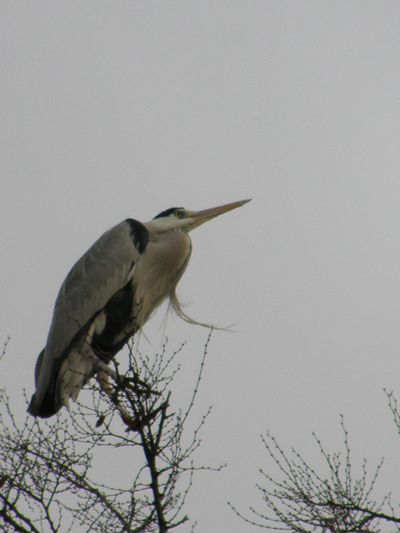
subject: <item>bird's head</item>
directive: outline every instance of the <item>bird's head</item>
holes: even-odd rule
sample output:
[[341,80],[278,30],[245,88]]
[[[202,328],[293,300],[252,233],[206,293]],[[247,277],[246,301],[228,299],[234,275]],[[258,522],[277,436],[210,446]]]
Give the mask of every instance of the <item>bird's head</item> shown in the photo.
[[250,201],[250,199],[240,201],[213,208],[200,211],[190,211],[183,208],[171,208],[157,215],[153,220],[146,224],[147,228],[150,226],[153,231],[165,231],[177,229],[181,229],[188,232],[196,228],[206,222],[222,214],[241,206]]

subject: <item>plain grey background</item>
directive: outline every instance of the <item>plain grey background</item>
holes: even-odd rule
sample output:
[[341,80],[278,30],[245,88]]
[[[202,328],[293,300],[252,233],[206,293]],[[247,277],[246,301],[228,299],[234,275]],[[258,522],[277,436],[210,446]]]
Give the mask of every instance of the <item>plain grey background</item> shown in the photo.
[[[229,463],[221,474],[198,473],[186,510],[196,520],[198,533],[215,531],[246,532],[254,530],[237,519],[226,504],[227,499],[244,511],[250,504],[263,510],[254,485],[261,480],[257,469],[271,467],[258,435],[269,429],[287,450],[292,445],[310,461],[320,461],[310,432],[315,431],[331,452],[341,447],[340,413],[344,414],[355,464],[368,456],[371,466],[383,456],[387,457],[377,492],[393,490],[398,502],[399,443],[382,387],[399,393],[400,309],[400,4],[395,1],[138,1],[0,2],[1,75],[0,164],[0,223],[1,227],[0,302],[1,342],[11,335],[8,356],[2,364],[1,385],[6,384],[21,418],[24,412],[23,387],[32,395],[34,362],[45,342],[58,289],[72,265],[105,230],[129,216],[145,222],[167,207],[180,206],[197,210],[247,198],[254,201],[193,231],[193,257],[178,292],[192,318],[224,326],[235,323],[236,333],[214,332],[195,414],[200,416],[211,403],[214,407],[204,431],[197,462],[214,465]],[[208,331],[169,316],[166,329],[172,349],[188,340],[181,359],[182,371],[172,395],[177,406],[189,399]],[[141,337],[140,350],[158,351],[163,340],[164,308],[144,330],[151,344]],[[107,476],[122,476],[118,456]]]

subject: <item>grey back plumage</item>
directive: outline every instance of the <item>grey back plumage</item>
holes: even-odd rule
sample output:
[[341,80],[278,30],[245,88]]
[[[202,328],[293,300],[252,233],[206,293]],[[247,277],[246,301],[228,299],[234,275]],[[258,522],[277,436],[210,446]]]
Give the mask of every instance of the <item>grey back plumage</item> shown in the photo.
[[39,367],[36,371],[37,380],[36,384],[37,390],[30,407],[30,413],[40,415],[41,405],[48,390],[55,383],[55,379],[62,362],[75,345],[82,341],[82,337],[86,335],[93,320],[96,316],[106,305],[110,298],[122,288],[132,276],[136,264],[139,260],[140,254],[135,245],[135,241],[130,224],[124,221],[103,234],[93,245],[78,261],[71,270],[63,284],[56,300],[52,322],[43,356],[38,363]]

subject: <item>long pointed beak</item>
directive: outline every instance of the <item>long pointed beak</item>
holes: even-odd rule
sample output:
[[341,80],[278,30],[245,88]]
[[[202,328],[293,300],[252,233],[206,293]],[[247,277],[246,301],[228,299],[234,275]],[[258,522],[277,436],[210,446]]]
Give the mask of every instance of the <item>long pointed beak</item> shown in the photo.
[[188,213],[189,217],[194,221],[186,231],[189,231],[214,218],[220,215],[237,208],[251,201],[251,199],[247,199],[245,200],[239,201],[227,204],[217,207],[200,211]]

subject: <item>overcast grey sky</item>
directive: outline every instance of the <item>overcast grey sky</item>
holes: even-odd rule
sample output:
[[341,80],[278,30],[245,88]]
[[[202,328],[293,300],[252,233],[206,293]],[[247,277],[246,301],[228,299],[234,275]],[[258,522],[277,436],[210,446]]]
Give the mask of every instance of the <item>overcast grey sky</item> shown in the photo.
[[[398,501],[399,444],[382,389],[394,389],[400,399],[400,4],[396,1],[175,1],[0,2],[1,75],[0,166],[0,213],[2,260],[0,264],[0,320],[2,341],[11,335],[8,357],[2,365],[2,381],[23,413],[22,388],[32,395],[34,362],[45,342],[58,289],[71,266],[105,230],[129,216],[145,222],[172,205],[200,209],[251,197],[254,201],[193,231],[193,257],[178,292],[192,318],[222,325],[236,324],[237,333],[214,332],[196,411],[200,414],[211,404],[215,406],[203,434],[199,462],[229,465],[221,474],[198,474],[186,510],[198,523],[198,533],[217,531],[244,533],[254,530],[239,521],[225,504],[228,499],[243,509],[259,502],[254,488],[260,467],[269,468],[259,435],[269,429],[285,447],[294,446],[310,460],[315,456],[311,431],[336,450],[341,441],[339,413],[344,413],[354,457],[387,458],[380,487],[393,489]],[[166,327],[172,348],[188,340],[182,359],[183,371],[174,393],[175,402],[187,400],[208,331],[170,318]],[[145,331],[153,346],[141,339],[141,349],[157,350],[162,340],[163,309]]]

